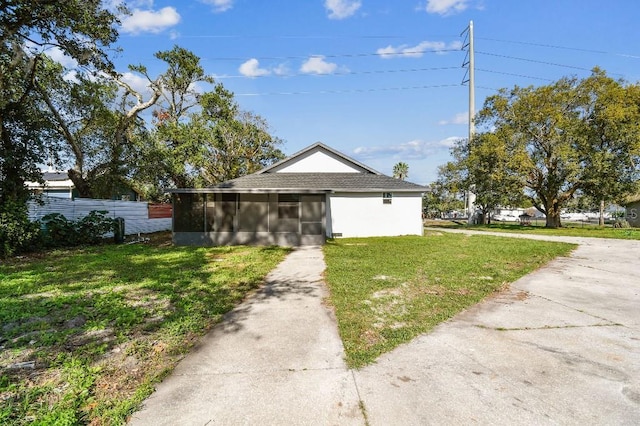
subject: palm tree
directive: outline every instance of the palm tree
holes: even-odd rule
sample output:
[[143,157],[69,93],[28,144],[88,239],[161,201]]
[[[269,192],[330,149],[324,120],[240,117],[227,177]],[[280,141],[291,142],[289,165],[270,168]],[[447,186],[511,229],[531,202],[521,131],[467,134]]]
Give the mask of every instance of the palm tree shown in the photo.
[[405,163],[404,162],[400,162],[396,164],[395,164],[393,168],[393,177],[398,179],[405,180],[408,176],[408,170],[409,166]]

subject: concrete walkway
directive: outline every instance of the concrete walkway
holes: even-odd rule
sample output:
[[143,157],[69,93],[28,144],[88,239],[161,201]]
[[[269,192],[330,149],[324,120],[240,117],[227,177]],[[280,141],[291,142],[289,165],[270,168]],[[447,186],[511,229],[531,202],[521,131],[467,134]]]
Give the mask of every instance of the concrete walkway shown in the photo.
[[268,276],[266,288],[237,309],[198,346],[159,387],[132,418],[131,425],[348,425],[537,424],[640,424],[640,242],[584,238],[544,237],[581,244],[569,258],[561,258],[512,284],[509,290],[477,305],[426,334],[381,357],[377,363],[358,371],[348,371],[343,362],[343,350],[331,312],[322,304],[327,292],[321,278],[324,264],[320,247],[296,249]]
[[266,286],[252,298],[237,308],[195,348],[145,402],[142,410],[132,416],[130,425],[364,425],[352,372],[347,369],[343,360],[343,347],[337,331],[335,319],[323,300],[328,295],[322,277],[325,266],[321,247],[304,247],[294,250],[266,279]]

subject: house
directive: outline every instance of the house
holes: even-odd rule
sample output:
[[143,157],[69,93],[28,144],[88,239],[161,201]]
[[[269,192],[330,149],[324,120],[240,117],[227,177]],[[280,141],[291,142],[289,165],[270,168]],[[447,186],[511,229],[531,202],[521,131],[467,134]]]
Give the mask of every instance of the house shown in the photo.
[[26,182],[27,187],[34,193],[59,198],[65,198],[70,199],[74,197],[74,192],[75,186],[68,176],[67,172],[58,171],[50,170],[41,172],[43,175],[44,185],[39,182]]
[[423,235],[423,226],[421,217],[422,197],[426,187],[387,176],[321,143],[316,143],[256,173],[228,181],[212,187],[197,189],[171,189],[173,201],[173,242],[179,245],[235,245],[239,244],[284,245],[316,245],[324,243],[327,237],[357,237],[411,235]]
[[[79,197],[79,192],[76,190],[75,185],[68,175],[67,171],[55,171],[51,169],[42,172],[43,179],[44,183],[27,181],[26,186],[30,189],[33,194],[42,195],[59,198],[74,199]],[[141,196],[137,191],[129,187],[123,185],[114,189],[109,199],[127,201],[141,201]]]
[[628,223],[633,227],[640,227],[640,194],[637,194],[628,198],[625,207],[625,217]]

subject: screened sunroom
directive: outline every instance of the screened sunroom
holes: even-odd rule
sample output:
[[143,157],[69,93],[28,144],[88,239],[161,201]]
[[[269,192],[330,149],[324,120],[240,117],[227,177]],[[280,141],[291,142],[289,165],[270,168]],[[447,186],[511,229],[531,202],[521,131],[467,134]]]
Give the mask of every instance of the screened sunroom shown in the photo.
[[176,190],[173,194],[173,240],[176,245],[231,245],[246,244],[295,246],[324,244],[325,238],[325,194],[302,193],[210,192],[206,190]]

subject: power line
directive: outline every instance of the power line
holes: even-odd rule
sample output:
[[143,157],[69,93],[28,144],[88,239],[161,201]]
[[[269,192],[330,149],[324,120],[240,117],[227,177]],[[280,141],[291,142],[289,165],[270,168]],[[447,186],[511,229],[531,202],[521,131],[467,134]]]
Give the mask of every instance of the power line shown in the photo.
[[425,68],[403,69],[384,70],[362,71],[341,71],[322,74],[302,73],[280,74],[273,73],[255,76],[237,75],[216,75],[215,78],[219,79],[242,78],[256,78],[275,77],[282,78],[302,76],[311,76],[315,77],[322,76],[339,76],[352,75],[398,73],[423,72],[428,71],[435,71],[459,69],[459,66],[451,67],[439,67]]
[[554,81],[551,79],[543,78],[520,74],[497,71],[479,68],[476,68],[476,71],[479,71],[491,73],[504,75],[534,79],[545,81]]
[[[316,35],[289,35],[285,34],[281,35],[234,35],[230,34],[224,35],[188,35],[180,34],[177,38],[206,39],[380,39],[402,39],[415,38],[415,35],[392,35],[372,34],[366,35],[358,34],[346,35],[348,34]],[[446,35],[422,35],[419,37],[423,38],[427,37],[430,38],[458,38],[458,35],[452,34]]]
[[495,91],[497,92],[501,90],[501,89],[490,87],[484,86],[480,86],[476,85],[476,89],[477,88],[488,90]]
[[561,46],[555,45],[538,43],[497,39],[491,38],[475,37],[478,39],[508,43],[525,45],[543,47],[550,48],[583,52],[590,53],[594,53],[611,55],[632,58],[636,59],[640,59],[640,56],[635,55],[598,50],[588,49],[582,48]]
[[200,58],[204,60],[235,61],[245,61],[249,59],[268,60],[306,59],[315,57],[328,58],[360,57],[374,56],[385,57],[392,57],[397,58],[405,56],[413,56],[428,53],[433,53],[462,52],[458,49],[435,49],[433,50],[426,50],[404,51],[396,53],[378,53],[380,52],[368,53],[340,54],[316,54],[299,56],[276,56],[254,57],[214,57]]
[[590,71],[592,70],[582,67],[574,66],[543,61],[531,59],[498,54],[487,52],[476,51],[476,53],[483,55],[491,56],[510,59],[523,61],[528,62],[554,66],[572,69],[582,70],[586,71]]
[[461,87],[461,84],[443,84],[439,85],[419,86],[394,87],[386,88],[355,89],[335,90],[307,91],[285,92],[248,93],[234,94],[234,96],[255,96],[278,95],[305,95],[328,94],[360,93],[378,92],[387,91],[394,91],[417,90],[438,88],[457,87]]
[[[205,57],[200,59],[211,61],[245,61],[249,59],[266,60],[287,60],[317,58],[348,58],[371,57],[396,58],[420,56],[431,53],[437,54],[455,52],[464,53],[459,49],[445,49],[440,49],[400,51],[387,53],[378,51],[365,53],[327,54],[279,56],[243,57]],[[316,77],[331,76],[365,75],[422,72],[460,69],[456,66],[451,67],[411,68],[404,69],[361,71],[339,71],[326,74],[300,73],[290,73],[279,74],[272,71],[268,74],[256,76],[234,75],[226,75],[214,76],[218,79],[278,77],[282,78],[312,75]],[[277,92],[251,93],[235,94],[237,96],[290,95],[358,93],[389,91],[412,90],[448,87],[460,87],[456,84],[446,84],[444,85],[434,85],[403,87],[333,90]],[[180,36],[186,38],[217,38],[221,39],[242,38],[265,38],[336,39],[352,37],[357,38],[402,38],[402,36],[374,35],[355,36],[329,35],[306,36],[298,35],[257,36],[245,35],[194,35],[192,36]],[[611,52],[546,44],[477,37],[477,39],[560,49],[580,51],[589,53],[608,54],[640,59],[640,56],[621,54]],[[482,51],[475,51],[477,54],[564,68],[590,72],[592,69],[565,64]],[[488,69],[477,68],[478,71],[550,82],[551,79],[522,74],[505,72]],[[497,91],[495,88],[478,86],[478,88]],[[610,73],[614,75],[623,75],[621,74]]]

